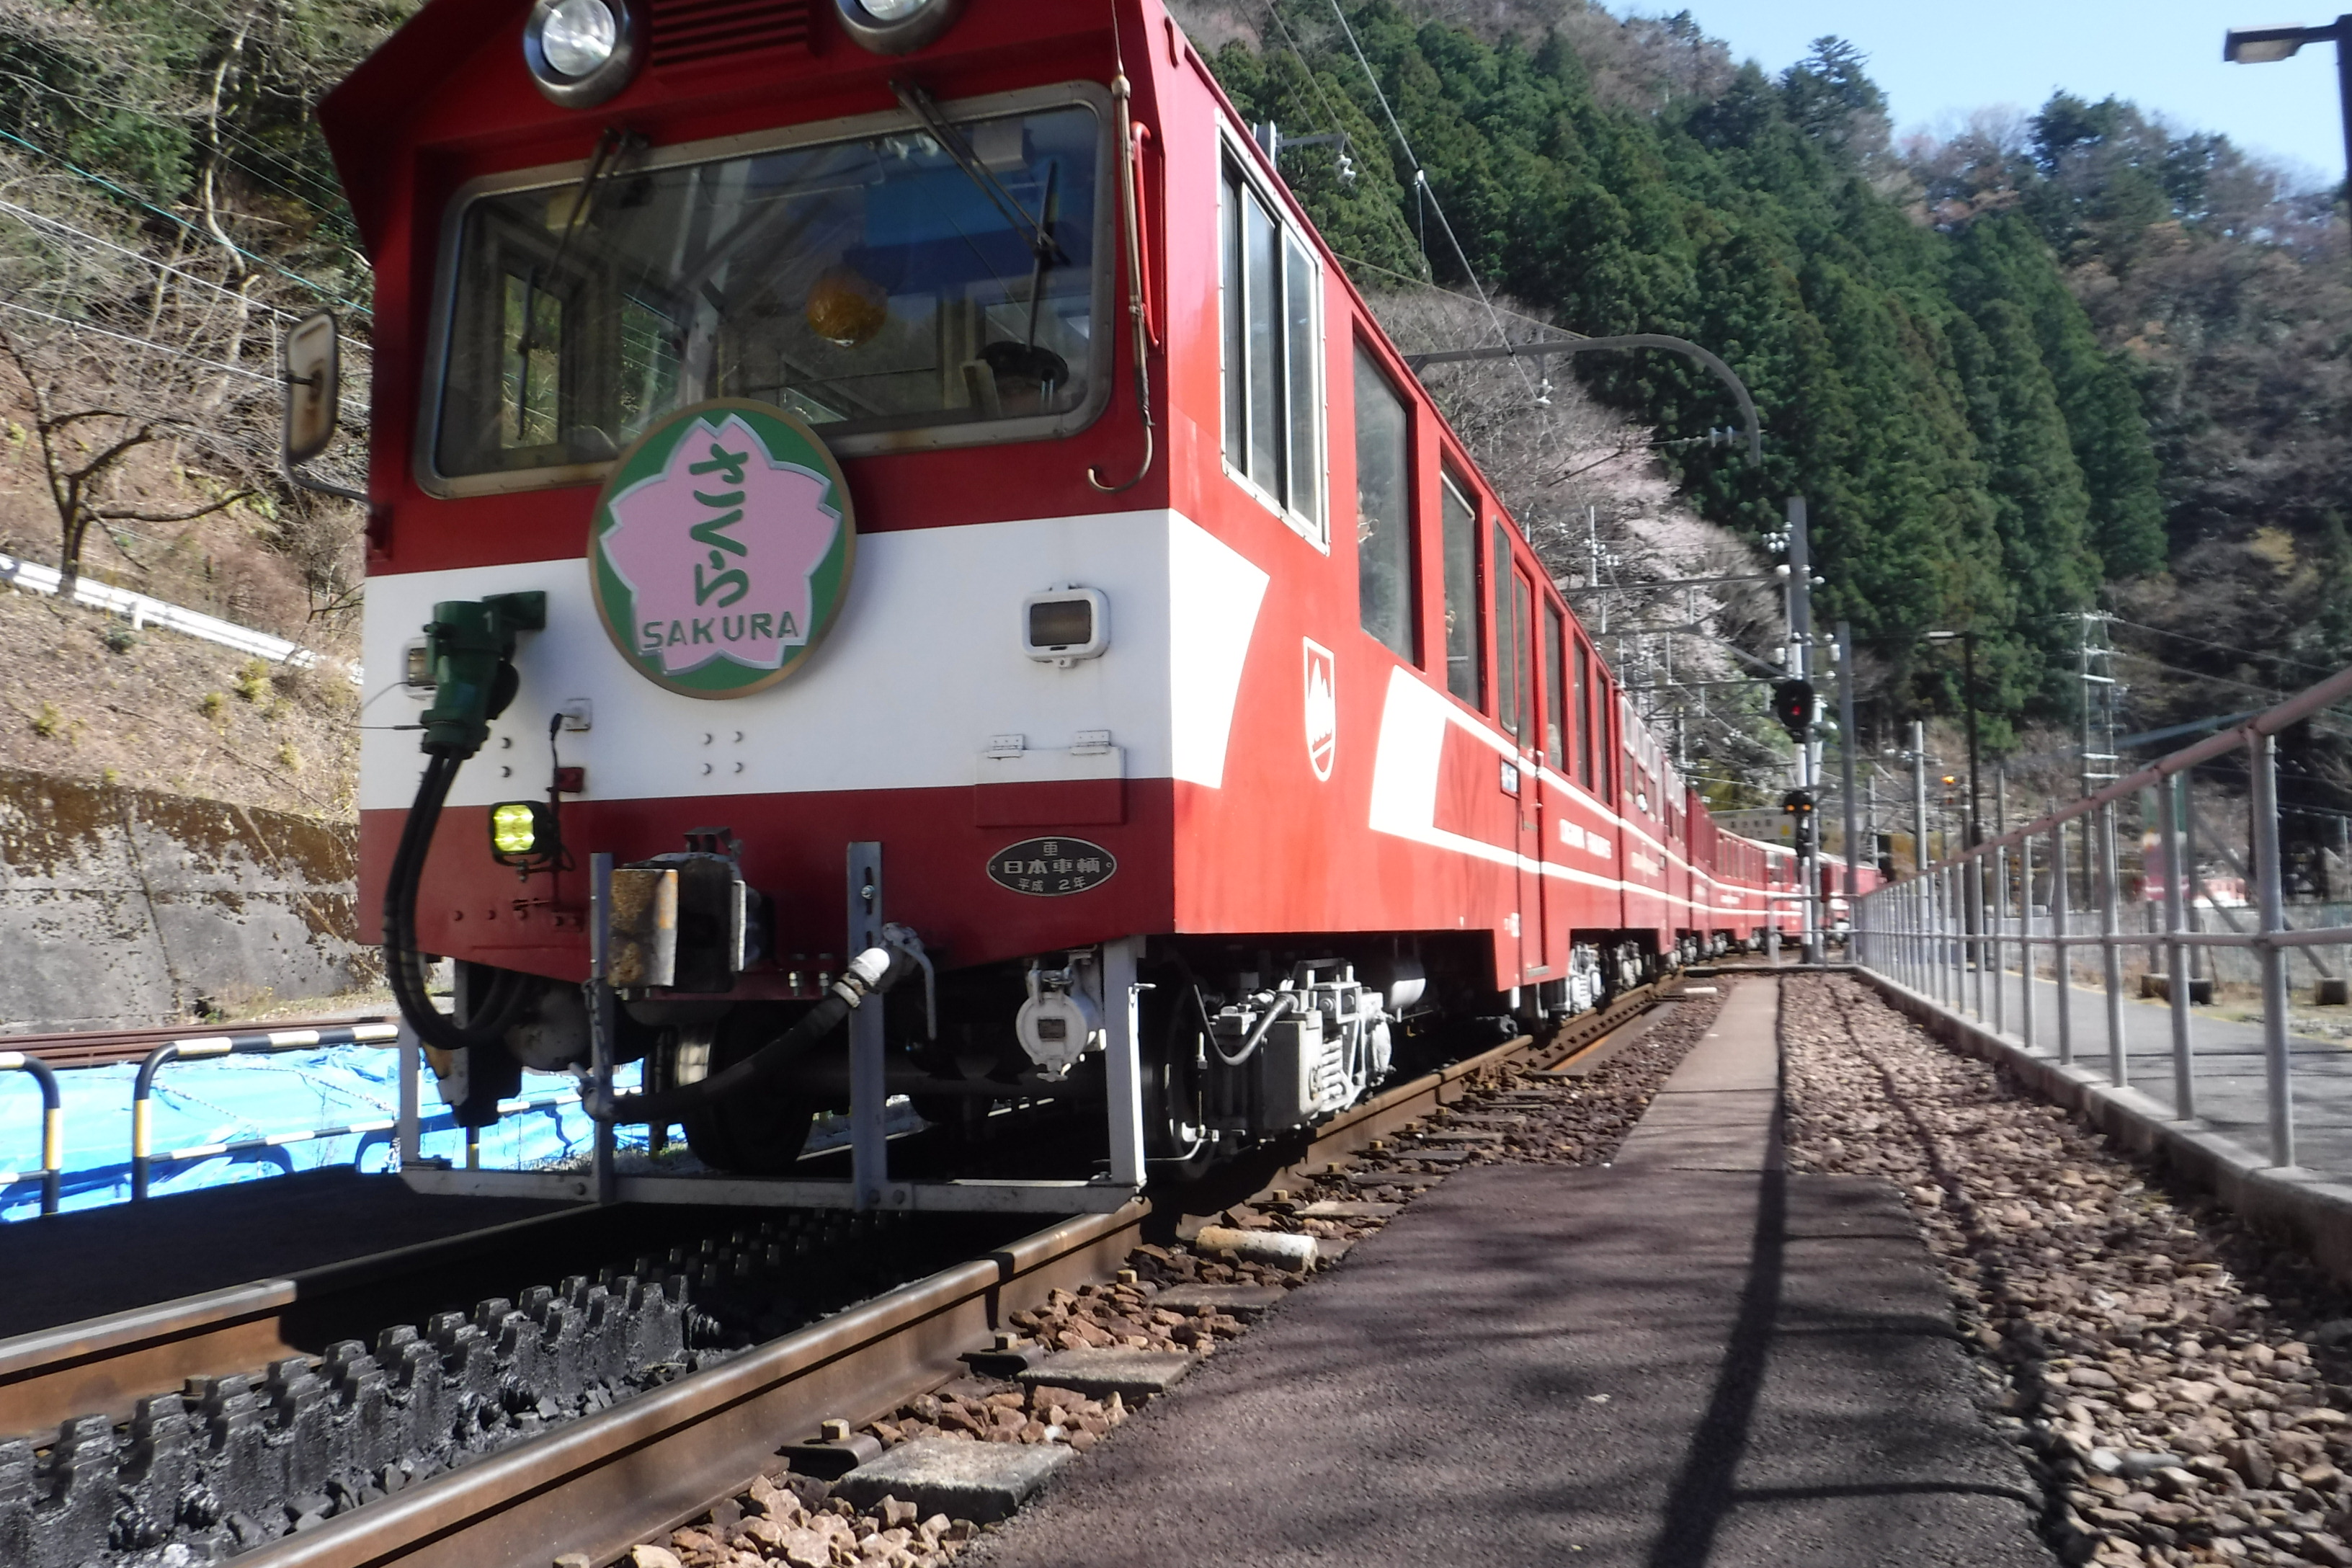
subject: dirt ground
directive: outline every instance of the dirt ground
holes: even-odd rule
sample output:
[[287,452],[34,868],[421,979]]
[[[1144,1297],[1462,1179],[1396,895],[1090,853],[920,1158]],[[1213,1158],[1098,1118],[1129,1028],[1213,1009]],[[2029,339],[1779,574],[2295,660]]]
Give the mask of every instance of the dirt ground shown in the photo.
[[133,634],[125,619],[29,593],[0,589],[0,764],[66,777],[203,796],[347,822],[354,817],[360,702],[347,664],[327,657],[309,669],[269,665],[230,649],[152,627]]

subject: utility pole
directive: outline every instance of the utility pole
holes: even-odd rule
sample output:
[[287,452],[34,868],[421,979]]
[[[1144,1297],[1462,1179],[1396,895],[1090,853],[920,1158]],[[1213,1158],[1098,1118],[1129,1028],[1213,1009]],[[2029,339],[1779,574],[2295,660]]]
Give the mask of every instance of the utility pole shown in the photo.
[[[1855,755],[1858,740],[1855,713],[1854,674],[1850,623],[1841,620],[1836,624],[1835,634],[1838,667],[1842,763],[1843,809],[1846,864],[1845,890],[1848,902],[1850,932],[1860,899],[1859,865],[1864,847],[1857,837],[1857,795]],[[1848,959],[1853,960],[1850,934]]]
[[1980,817],[1978,699],[1974,664],[1975,633],[1972,628],[1962,635],[1969,779],[1968,844],[1972,848],[1984,842]]
[[[1810,684],[1811,674],[1811,568],[1805,497],[1790,497],[1787,505],[1790,573],[1788,607],[1792,679]],[[1800,844],[1800,865],[1805,889],[1801,907],[1803,912],[1803,961],[1810,965],[1823,963],[1820,900],[1822,889],[1818,856],[1819,831],[1816,826],[1810,844]],[[1798,737],[1798,788],[1810,793],[1816,788],[1813,742],[1810,723]]]

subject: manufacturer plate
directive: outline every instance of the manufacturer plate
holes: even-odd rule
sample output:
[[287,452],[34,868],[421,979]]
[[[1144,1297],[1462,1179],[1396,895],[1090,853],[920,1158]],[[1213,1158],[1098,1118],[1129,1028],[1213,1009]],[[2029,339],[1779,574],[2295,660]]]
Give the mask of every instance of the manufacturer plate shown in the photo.
[[1098,845],[1073,837],[1042,837],[1020,841],[992,854],[986,873],[998,885],[1014,892],[1033,896],[1055,897],[1092,890],[1112,879],[1118,866],[1113,854]]

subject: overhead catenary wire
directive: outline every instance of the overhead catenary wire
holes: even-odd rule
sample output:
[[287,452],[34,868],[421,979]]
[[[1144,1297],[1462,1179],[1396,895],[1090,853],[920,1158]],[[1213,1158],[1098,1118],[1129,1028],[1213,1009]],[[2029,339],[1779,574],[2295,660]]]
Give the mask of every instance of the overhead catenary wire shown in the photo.
[[2262,659],[2324,675],[2334,674],[2336,666],[2315,663],[2283,654],[2241,648],[2174,629],[2148,626],[2111,615],[2107,618],[2110,623],[2157,636],[2169,637],[2250,659]]
[[[160,125],[181,126],[198,116],[164,113],[135,100],[74,92],[17,71],[0,70],[0,80],[12,81],[83,107],[132,114]],[[331,209],[341,203],[341,192],[289,163],[287,166],[299,176],[312,194],[302,193],[247,163],[223,158],[224,164],[308,205]],[[276,156],[270,149],[216,116],[206,129],[263,157]]]
[[208,246],[225,246],[230,252],[281,276],[360,316],[373,317],[369,307],[341,296],[320,283],[257,253],[223,239],[184,217],[142,196],[105,176],[83,167],[11,132],[0,128],[0,140],[26,150],[135,205],[200,237]]
[[208,358],[180,348],[64,317],[10,300],[0,300],[0,309],[58,324],[77,332],[86,332],[268,384],[278,385],[278,378],[236,364]]
[[[131,247],[78,227],[63,220],[0,198],[0,213],[14,216],[28,225],[55,232],[129,258],[184,282],[195,284],[288,321],[301,320],[300,313],[289,310]],[[361,340],[345,345],[345,351],[370,352],[372,345]]]
[[[1412,165],[1416,200],[1425,199],[1430,210],[1433,211],[1480,304],[1485,308],[1501,342],[1509,344],[1508,334],[1444,212],[1443,206],[1428,184],[1425,169],[1402,129],[1370,64],[1337,0],[1327,1],[1408,162]],[[1523,378],[1528,374],[1524,365],[1519,369]]]

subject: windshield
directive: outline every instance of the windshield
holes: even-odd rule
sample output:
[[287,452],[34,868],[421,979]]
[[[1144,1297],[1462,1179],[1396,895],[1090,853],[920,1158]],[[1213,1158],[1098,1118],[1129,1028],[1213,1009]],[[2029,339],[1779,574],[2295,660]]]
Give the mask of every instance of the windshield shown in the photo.
[[608,461],[660,414],[716,396],[758,399],[797,412],[845,451],[1031,437],[1071,427],[1103,376],[1094,324],[1108,203],[1097,200],[1101,119],[1085,104],[951,121],[968,144],[968,165],[917,129],[499,193],[474,199],[463,213],[432,468],[449,479],[570,468]]

